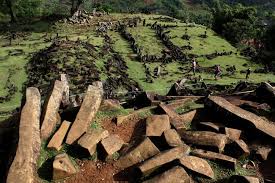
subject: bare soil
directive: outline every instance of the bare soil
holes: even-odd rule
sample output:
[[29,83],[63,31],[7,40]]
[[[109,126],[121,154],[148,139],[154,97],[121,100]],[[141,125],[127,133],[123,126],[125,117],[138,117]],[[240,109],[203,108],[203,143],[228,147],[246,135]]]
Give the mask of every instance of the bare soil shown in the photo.
[[[88,160],[80,161],[80,159],[77,163],[79,166],[79,172],[76,174],[70,177],[63,182],[68,183],[95,183],[102,182],[106,183],[117,182],[129,182],[127,181],[122,181],[126,179],[122,171],[115,165],[115,161],[106,162],[99,160],[94,161]],[[128,151],[130,146],[131,147],[137,144],[142,140],[143,135],[141,135],[145,133],[145,126],[144,119],[140,119],[137,116],[125,122],[119,126],[116,125],[114,119],[107,119],[102,121],[102,128],[108,130],[110,134],[117,134],[127,143],[131,142],[131,144],[127,145],[123,148],[121,153]]]

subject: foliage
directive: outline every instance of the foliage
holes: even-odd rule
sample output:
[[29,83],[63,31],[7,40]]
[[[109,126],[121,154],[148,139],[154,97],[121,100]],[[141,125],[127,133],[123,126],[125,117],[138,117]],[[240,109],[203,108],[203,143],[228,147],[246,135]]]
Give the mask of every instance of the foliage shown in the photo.
[[275,25],[272,25],[272,26],[268,28],[264,36],[264,40],[266,44],[265,44],[267,48],[267,50],[274,51],[275,49]]
[[239,4],[233,6],[225,5],[221,6],[218,1],[213,10],[214,18],[214,20],[213,29],[218,33],[222,34],[223,36],[233,43],[238,43],[244,40],[254,39],[257,34],[257,24],[256,26],[257,18],[256,13],[257,13],[256,9],[251,7],[244,7],[243,5]]

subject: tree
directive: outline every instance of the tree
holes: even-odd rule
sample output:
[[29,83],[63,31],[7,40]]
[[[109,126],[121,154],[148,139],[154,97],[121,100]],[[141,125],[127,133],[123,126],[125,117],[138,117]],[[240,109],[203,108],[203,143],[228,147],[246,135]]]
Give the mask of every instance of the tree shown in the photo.
[[71,0],[72,5],[71,8],[71,15],[74,15],[75,12],[77,12],[84,2],[84,0]]
[[16,22],[17,20],[15,12],[13,8],[14,2],[13,0],[5,0],[5,4],[8,9],[8,13],[9,13],[11,20],[12,23]]
[[217,33],[221,34],[227,39],[233,43],[235,43],[235,44],[247,39],[253,39],[256,37],[257,33],[257,12],[255,8],[249,7],[245,7],[240,4],[238,4],[233,6],[225,5],[221,8],[215,8],[213,11],[214,17],[214,21],[213,28]]

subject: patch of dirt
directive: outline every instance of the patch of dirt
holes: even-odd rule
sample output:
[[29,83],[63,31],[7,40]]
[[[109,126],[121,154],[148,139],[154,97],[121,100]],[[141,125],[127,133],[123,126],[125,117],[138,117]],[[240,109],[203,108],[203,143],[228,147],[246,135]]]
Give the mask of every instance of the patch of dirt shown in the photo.
[[98,183],[100,182],[104,183],[115,182],[113,176],[119,172],[120,170],[112,163],[105,163],[101,161],[95,161],[97,162],[85,160],[84,162],[80,163],[79,173],[78,173],[75,175],[64,181],[64,183],[93,183],[91,182]]
[[[120,173],[121,169],[115,166],[115,161],[109,162],[104,162],[100,160],[94,161],[84,160],[86,161],[78,161],[77,163],[79,166],[79,173],[69,178],[64,181],[66,183],[98,183],[102,182],[106,183],[119,182],[128,182],[123,180],[124,175]],[[117,134],[127,143],[131,142],[131,144],[126,146],[122,151],[125,152],[130,148],[137,144],[143,139],[143,135],[141,135],[145,133],[145,123],[144,119],[141,119],[135,116],[129,120],[118,126],[115,124],[114,120],[110,119],[106,119],[102,121],[102,128],[108,130],[110,134]],[[119,175],[123,176],[120,179]]]

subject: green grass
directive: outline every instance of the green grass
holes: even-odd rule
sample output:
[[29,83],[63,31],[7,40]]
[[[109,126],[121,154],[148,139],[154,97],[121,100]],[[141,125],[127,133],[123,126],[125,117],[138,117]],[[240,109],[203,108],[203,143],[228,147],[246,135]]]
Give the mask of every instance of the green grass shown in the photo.
[[[79,168],[76,162],[76,157],[71,156],[68,152],[70,151],[69,146],[65,144],[60,151],[58,151],[52,150],[47,148],[47,143],[44,141],[43,141],[41,146],[40,155],[38,159],[37,166],[38,164],[38,174],[42,182],[49,183],[47,182],[52,182],[52,167],[54,159],[57,155],[64,153],[68,154],[69,157],[75,168]],[[92,158],[91,156],[90,158]]]
[[161,51],[165,48],[164,46],[159,39],[157,39],[155,32],[155,31],[148,27],[138,26],[140,27],[134,28],[128,28],[128,30],[133,36],[137,41],[137,44],[141,47],[142,51],[143,54],[156,55],[161,55]]
[[[27,75],[25,70],[25,66],[28,62],[29,54],[30,54],[47,46],[48,44],[43,42],[40,38],[41,34],[37,33],[32,33],[31,35],[27,36],[27,40],[19,39],[12,42],[13,46],[3,47],[0,50],[0,57],[7,57],[7,59],[0,61],[0,96],[4,96],[8,94],[8,90],[4,88],[7,78],[9,74],[9,69],[15,69],[16,71],[11,77],[11,83],[18,87],[18,90],[9,102],[0,103],[0,112],[7,112],[15,109],[15,108],[20,106],[21,99],[24,91],[22,91],[23,83],[27,80]],[[16,49],[22,49],[25,53],[24,55],[16,56],[8,56],[9,51]],[[2,37],[0,39],[0,45],[7,45],[8,41]],[[9,117],[9,115],[0,115],[0,121],[5,119]],[[34,40],[39,39],[40,40]]]
[[204,106],[204,104],[200,104],[195,101],[191,100],[192,101],[188,101],[182,105],[175,109],[175,112],[179,114],[183,114],[190,111],[201,108],[205,107]]
[[[50,45],[50,43],[44,43],[44,37],[47,32],[48,36],[55,37],[57,32],[64,40],[67,35],[70,40],[75,40],[79,39],[93,44],[96,48],[98,54],[105,40],[100,36],[96,35],[94,26],[90,27],[85,27],[62,24],[58,24],[54,26],[44,22],[37,22],[31,25],[25,25],[17,29],[22,30],[28,28],[34,30],[24,38],[19,38],[14,41],[12,46],[8,47],[1,47],[0,52],[0,96],[5,96],[8,91],[4,87],[9,73],[7,72],[12,68],[17,68],[16,73],[12,76],[11,80],[18,88],[18,90],[11,100],[0,104],[0,112],[8,112],[20,106],[22,96],[25,91],[22,91],[23,85],[27,78],[25,67],[30,58],[29,54],[33,53]],[[204,26],[192,24],[186,24],[179,21],[175,22],[157,22],[161,24],[172,25],[179,25],[175,28],[169,28],[173,43],[180,47],[189,43],[181,38],[187,27],[187,33],[191,36],[190,43],[193,49],[188,51],[182,50],[187,53],[194,54],[200,56],[197,60],[202,67],[211,67],[217,64],[221,65],[224,77],[218,81],[214,80],[214,74],[210,72],[199,73],[206,84],[215,84],[228,85],[237,83],[245,79],[245,74],[241,74],[240,71],[245,70],[250,67],[252,71],[263,66],[254,64],[246,58],[241,56],[236,48],[235,48],[228,42]],[[184,73],[190,68],[191,64],[187,63],[183,64],[175,61],[164,66],[169,75],[162,76],[153,79],[154,83],[146,83],[145,69],[142,63],[138,62],[135,55],[130,47],[130,43],[123,39],[118,32],[112,31],[108,32],[114,42],[113,47],[123,58],[126,62],[128,68],[127,72],[130,78],[138,82],[141,88],[147,91],[153,91],[160,94],[166,94],[174,82],[188,76]],[[128,30],[136,38],[137,42],[142,48],[144,53],[159,55],[165,47],[156,36],[154,31],[149,27],[144,27],[140,23],[137,28],[128,28]],[[126,14],[113,14],[109,17],[114,20],[129,17],[141,16],[141,18],[146,18],[146,22],[151,24],[155,22],[154,17],[160,17],[160,15]],[[95,63],[97,69],[102,72],[100,76],[101,80],[106,80],[109,73],[106,73],[104,66],[110,55],[106,55],[102,58],[97,56]],[[264,81],[268,81],[275,82],[275,76],[272,74],[256,74],[252,72],[249,82],[258,83]],[[225,51],[231,51],[235,54],[228,56],[221,56],[211,60],[201,57],[200,55],[213,53],[216,51],[220,52]],[[24,50],[25,54],[20,56],[13,56],[7,57],[9,50],[20,49]],[[235,74],[231,76],[227,76],[226,68],[228,64],[230,66],[236,65],[237,70]],[[7,45],[9,41],[5,39],[5,35],[0,34],[0,46]],[[147,63],[152,75],[154,68],[161,65],[161,63]],[[200,37],[206,30],[208,37],[204,39]],[[0,114],[0,121],[8,117],[8,115]],[[185,68],[185,71],[179,70],[179,66]],[[75,64],[74,57],[69,61]],[[120,91],[125,91],[122,87]]]

